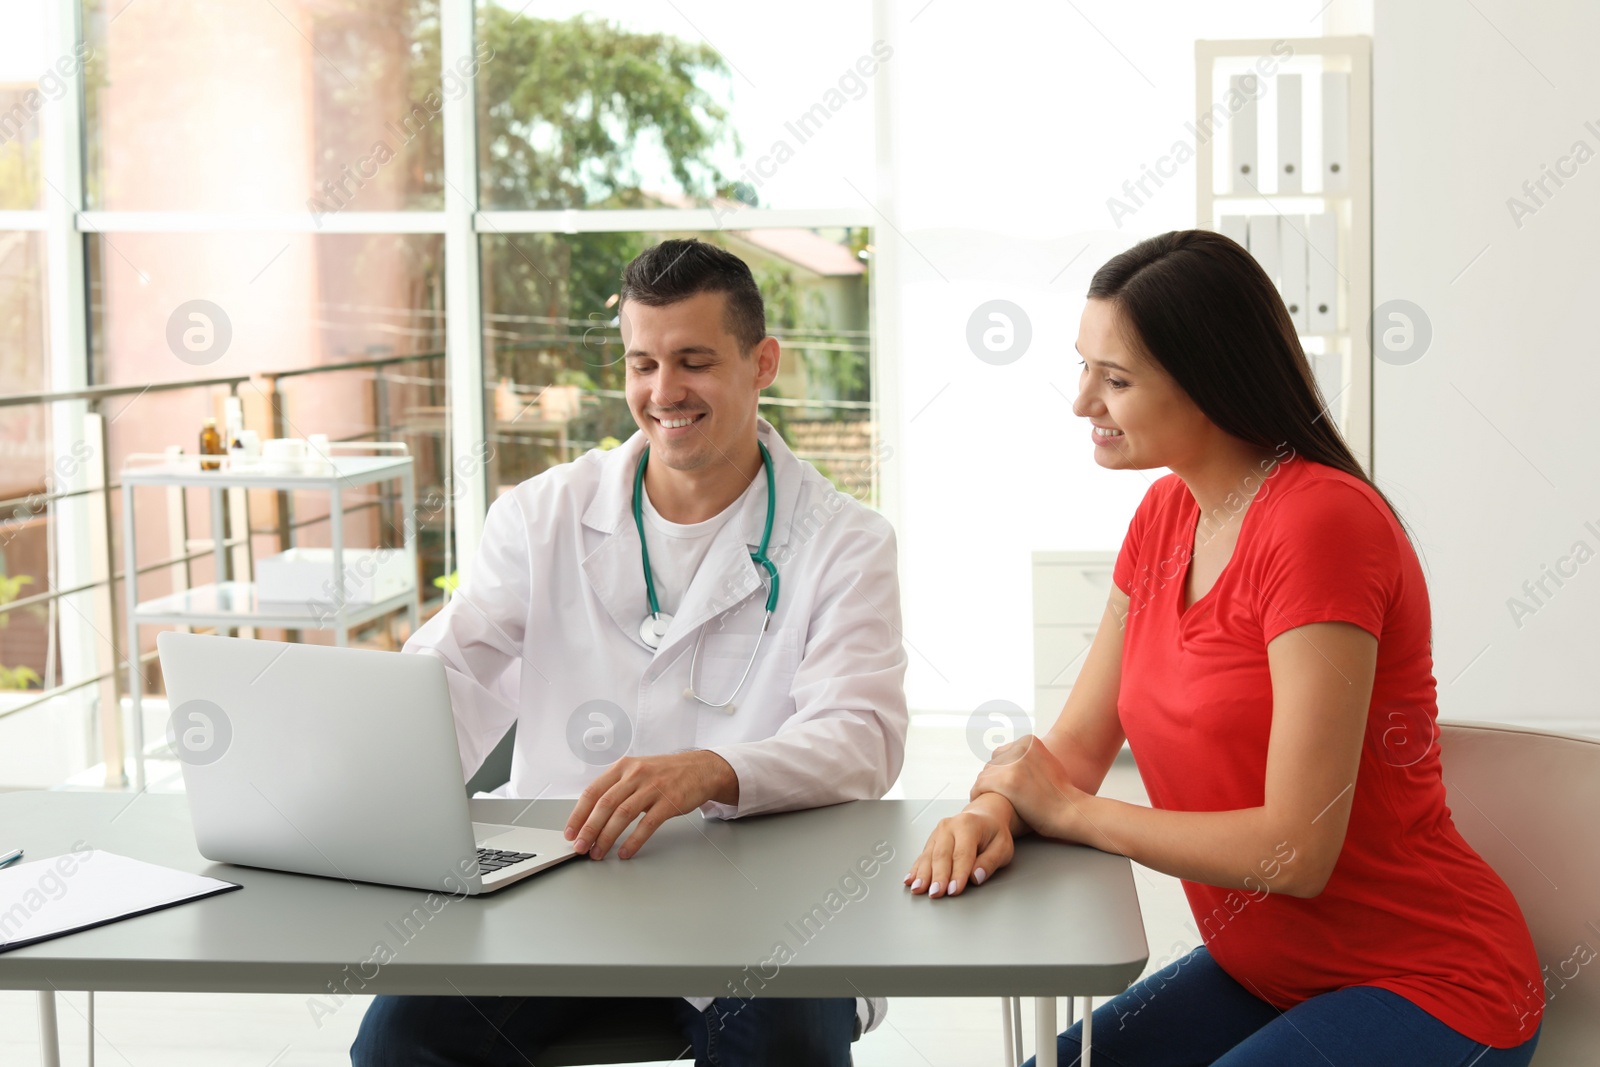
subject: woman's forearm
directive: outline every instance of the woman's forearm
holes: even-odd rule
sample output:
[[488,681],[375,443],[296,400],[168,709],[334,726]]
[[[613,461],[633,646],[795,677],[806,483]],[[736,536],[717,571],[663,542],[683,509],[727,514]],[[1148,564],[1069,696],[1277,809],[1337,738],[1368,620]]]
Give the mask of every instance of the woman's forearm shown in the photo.
[[1014,838],[1029,831],[1127,856],[1143,865],[1186,880],[1261,893],[1276,891],[1303,898],[1318,895],[1326,881],[1342,843],[1345,811],[1323,808],[1324,825],[1295,827],[1293,814],[1264,807],[1215,812],[1168,811],[1100,797],[1084,788],[1087,783],[1097,788],[1104,774],[1099,760],[1088,756],[1083,745],[1047,746],[1036,737],[1021,739],[997,750],[979,777],[968,809],[1005,820]]
[[1166,811],[1082,793],[1063,802],[1061,837],[1124,856],[1149,868],[1189,881],[1256,892],[1281,892],[1294,896],[1309,897],[1321,892],[1333,863],[1318,863],[1312,853],[1308,834],[1297,834],[1263,807],[1220,812]]
[[1054,803],[1039,807],[1033,826],[1023,819],[1010,799],[998,792],[982,792],[966,806],[1006,822],[1014,839],[1032,831],[1127,857],[1154,870],[1191,881],[1250,890],[1283,892],[1293,895],[1315,895],[1324,880],[1307,861],[1305,840],[1293,840],[1296,835],[1275,831],[1266,808],[1219,812],[1172,812],[1101,797],[1064,786],[1072,794],[1053,793]]

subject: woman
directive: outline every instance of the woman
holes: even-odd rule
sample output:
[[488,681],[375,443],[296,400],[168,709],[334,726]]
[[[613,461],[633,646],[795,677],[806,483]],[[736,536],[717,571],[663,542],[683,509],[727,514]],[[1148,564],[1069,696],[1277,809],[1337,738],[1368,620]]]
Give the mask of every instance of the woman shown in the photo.
[[[1535,1048],[1543,1005],[1542,975],[1525,921],[1507,887],[1461,837],[1448,814],[1438,755],[1429,605],[1422,570],[1394,510],[1363,472],[1327,416],[1289,316],[1268,277],[1242,247],[1215,233],[1187,230],[1149,239],[1110,260],[1092,279],[1077,346],[1084,363],[1075,413],[1091,421],[1096,462],[1113,470],[1171,469],[1147,491],[1122,545],[1105,614],[1077,682],[1048,736],[1023,738],[997,751],[977,779],[966,810],[939,823],[906,880],[912,891],[942,898],[983,883],[1012,858],[1014,835],[1030,831],[1120,854],[1181,879],[1204,944],[1096,1010],[1094,1061],[1124,1067],[1196,1065],[1527,1065]],[[1152,803],[1147,809],[1094,795],[1126,737]],[[1080,1027],[1059,1035],[1059,1063],[1077,1063]]]

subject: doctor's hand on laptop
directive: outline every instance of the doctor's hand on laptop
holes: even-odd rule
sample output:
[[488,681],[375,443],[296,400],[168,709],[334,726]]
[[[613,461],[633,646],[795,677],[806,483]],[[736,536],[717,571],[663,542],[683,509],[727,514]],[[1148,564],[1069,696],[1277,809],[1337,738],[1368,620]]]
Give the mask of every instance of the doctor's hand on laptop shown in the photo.
[[601,860],[635,820],[639,820],[632,834],[621,844],[617,854],[622,860],[632,857],[664,822],[713,801],[736,806],[739,798],[739,780],[731,765],[718,754],[703,749],[679,753],[641,757],[626,757],[611,765],[580,794],[565,829],[566,839],[574,841],[574,852],[588,854],[592,859]]

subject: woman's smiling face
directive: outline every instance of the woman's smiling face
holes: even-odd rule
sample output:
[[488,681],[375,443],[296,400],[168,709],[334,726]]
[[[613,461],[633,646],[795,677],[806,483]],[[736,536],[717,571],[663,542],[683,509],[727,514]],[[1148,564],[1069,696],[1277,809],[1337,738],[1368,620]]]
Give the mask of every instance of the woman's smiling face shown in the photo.
[[1109,469],[1180,468],[1199,455],[1220,431],[1169,374],[1140,350],[1119,308],[1109,300],[1089,299],[1083,312],[1076,348],[1084,363],[1073,413],[1091,421],[1095,462]]

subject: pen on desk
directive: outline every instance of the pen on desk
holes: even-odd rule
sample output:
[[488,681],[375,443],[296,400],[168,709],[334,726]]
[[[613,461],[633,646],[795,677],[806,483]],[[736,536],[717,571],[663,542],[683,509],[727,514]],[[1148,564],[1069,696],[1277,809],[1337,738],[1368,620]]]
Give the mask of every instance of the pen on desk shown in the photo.
[[21,847],[10,852],[0,855],[0,868],[4,868],[10,864],[19,860],[23,857],[24,851]]

